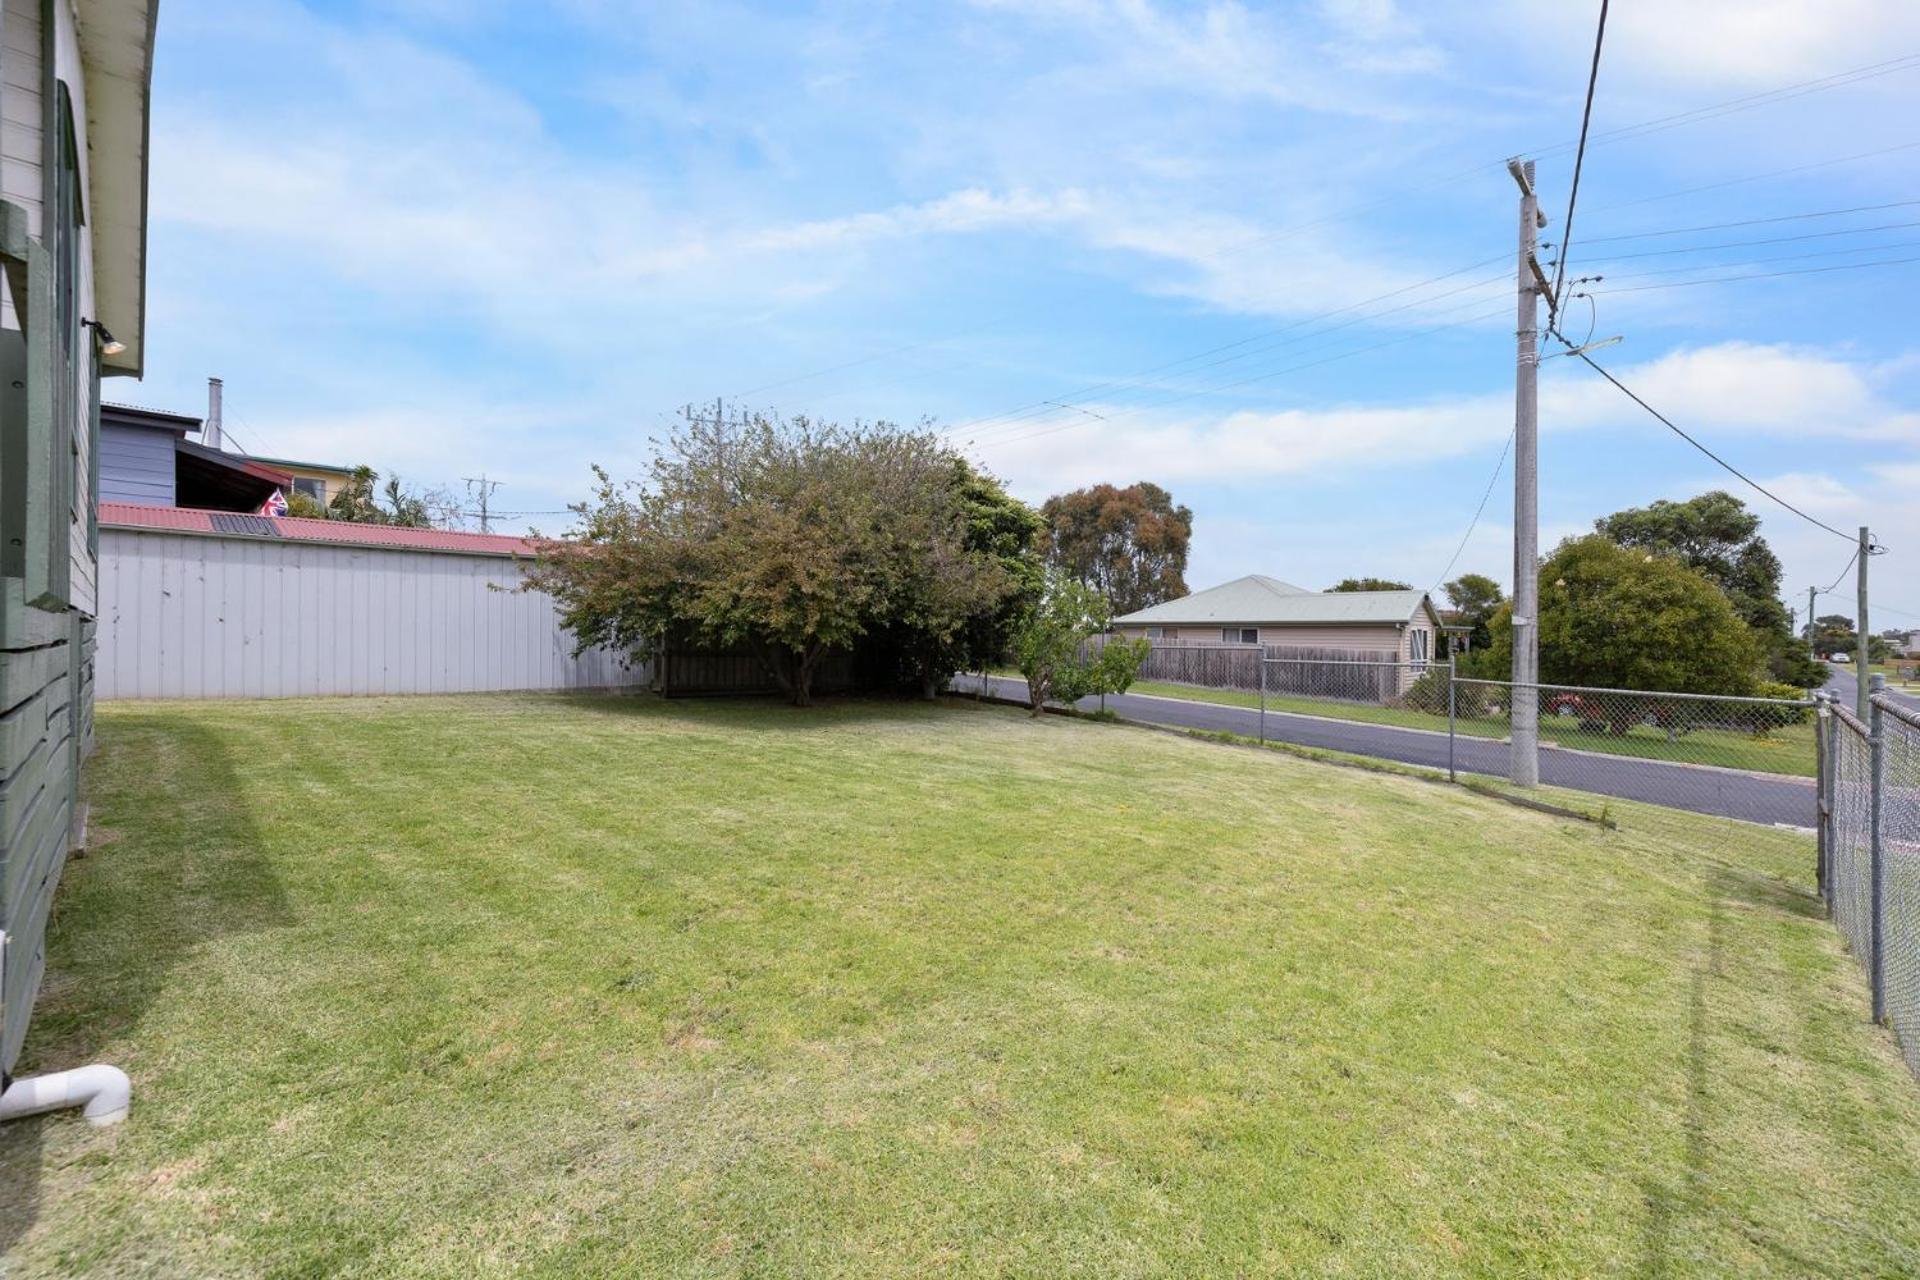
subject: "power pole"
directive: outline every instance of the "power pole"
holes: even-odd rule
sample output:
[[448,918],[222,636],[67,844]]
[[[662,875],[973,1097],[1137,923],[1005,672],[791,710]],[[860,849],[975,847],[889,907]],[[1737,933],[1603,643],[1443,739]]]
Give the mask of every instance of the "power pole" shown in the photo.
[[1808,608],[1806,618],[1805,638],[1811,647],[1815,636],[1815,617],[1817,588],[1809,585],[1808,592]]
[[1856,714],[1862,722],[1867,722],[1870,712],[1869,663],[1870,650],[1868,562],[1872,553],[1871,535],[1868,526],[1861,526],[1858,533],[1857,572],[1857,647],[1855,677],[1856,681]]
[[1513,158],[1507,166],[1520,190],[1516,341],[1514,560],[1512,691],[1510,715],[1510,779],[1518,786],[1533,786],[1538,784],[1538,385],[1538,299],[1545,295],[1552,315],[1553,299],[1549,282],[1535,254],[1537,230],[1544,225],[1534,185],[1535,165]]
[[482,534],[490,533],[489,497],[492,491],[500,487],[501,482],[488,480],[484,472],[481,476],[464,478],[470,497],[477,493],[479,519]]

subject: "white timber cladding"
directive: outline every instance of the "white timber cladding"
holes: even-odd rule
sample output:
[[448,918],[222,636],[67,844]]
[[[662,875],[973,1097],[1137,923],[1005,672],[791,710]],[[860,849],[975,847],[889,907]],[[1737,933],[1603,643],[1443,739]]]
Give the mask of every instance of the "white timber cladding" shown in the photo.
[[99,698],[203,698],[471,692],[609,687],[645,684],[647,671],[601,649],[573,657],[574,643],[547,595],[516,591],[523,567],[508,557],[108,528],[100,530],[102,611],[98,633],[97,690]]

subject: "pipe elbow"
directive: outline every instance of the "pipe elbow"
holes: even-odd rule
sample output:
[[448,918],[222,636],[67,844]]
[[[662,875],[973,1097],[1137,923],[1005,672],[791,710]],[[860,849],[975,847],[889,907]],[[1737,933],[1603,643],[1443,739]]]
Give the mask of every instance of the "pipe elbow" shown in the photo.
[[124,1120],[130,1108],[131,1084],[127,1075],[119,1068],[104,1064],[94,1064],[51,1074],[16,1079],[0,1097],[0,1121],[79,1106],[86,1121],[94,1127],[107,1127]]

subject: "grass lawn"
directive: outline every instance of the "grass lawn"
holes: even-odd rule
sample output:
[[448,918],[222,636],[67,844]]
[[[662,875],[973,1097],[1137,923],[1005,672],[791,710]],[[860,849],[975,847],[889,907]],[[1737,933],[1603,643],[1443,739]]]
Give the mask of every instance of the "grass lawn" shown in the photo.
[[1158,734],[971,704],[780,706],[560,696],[103,706],[91,788],[99,845],[68,869],[25,1071],[112,1060],[136,1080],[131,1121],[96,1132],[70,1114],[0,1126],[0,1270],[7,1274],[578,1276],[1858,1275],[1920,1272],[1920,1091],[1866,1011],[1864,982],[1809,892],[1810,846],[1791,834],[1713,822],[1609,831],[1442,786]]
[[[1775,728],[1765,736],[1714,729],[1694,729],[1670,740],[1664,732],[1642,724],[1622,736],[1584,731],[1573,717],[1541,716],[1541,740],[1564,748],[1808,777],[1817,775],[1812,722]],[[1268,711],[1446,732],[1448,717],[1403,708],[1268,694],[1266,704]],[[1129,692],[1256,709],[1261,705],[1259,693],[1155,681],[1136,681]],[[1510,733],[1507,718],[1503,717],[1460,717],[1455,728],[1461,735],[1503,739]]]

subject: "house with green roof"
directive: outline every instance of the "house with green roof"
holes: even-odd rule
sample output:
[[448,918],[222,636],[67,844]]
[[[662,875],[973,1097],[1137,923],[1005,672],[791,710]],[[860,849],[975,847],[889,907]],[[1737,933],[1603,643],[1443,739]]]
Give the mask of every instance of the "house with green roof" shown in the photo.
[[1113,625],[1120,634],[1179,644],[1260,646],[1338,651],[1357,660],[1400,661],[1416,672],[1439,655],[1443,623],[1428,594],[1422,591],[1317,592],[1256,573],[1116,618]]

